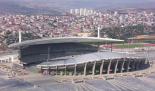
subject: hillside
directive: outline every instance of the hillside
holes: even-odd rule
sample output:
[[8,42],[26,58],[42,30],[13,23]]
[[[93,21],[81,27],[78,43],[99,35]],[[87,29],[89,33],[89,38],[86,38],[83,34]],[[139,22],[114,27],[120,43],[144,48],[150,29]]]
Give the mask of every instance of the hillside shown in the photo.
[[23,6],[19,4],[11,2],[0,2],[0,14],[29,14],[27,15],[34,14],[40,14],[55,15],[61,15],[62,13],[53,9],[44,8],[40,7],[41,8],[29,7]]

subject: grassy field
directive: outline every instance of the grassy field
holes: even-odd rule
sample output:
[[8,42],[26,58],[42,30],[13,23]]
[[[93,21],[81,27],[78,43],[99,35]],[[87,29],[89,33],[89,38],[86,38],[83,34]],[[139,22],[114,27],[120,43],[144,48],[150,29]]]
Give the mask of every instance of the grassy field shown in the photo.
[[144,44],[115,44],[114,47],[117,48],[131,48],[144,47]]

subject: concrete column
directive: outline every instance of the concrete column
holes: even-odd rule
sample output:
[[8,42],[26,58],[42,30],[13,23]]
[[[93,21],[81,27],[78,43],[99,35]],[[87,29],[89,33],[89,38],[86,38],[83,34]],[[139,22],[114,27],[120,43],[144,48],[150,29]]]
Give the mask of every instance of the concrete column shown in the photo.
[[140,70],[139,69],[140,62],[139,59],[136,59],[136,63],[137,61],[136,66],[136,70]]
[[139,62],[139,67],[141,70],[142,62],[142,58]]
[[66,65],[65,66],[65,76],[66,74],[67,69],[66,68],[67,68]]
[[103,71],[104,61],[103,59],[100,67],[100,75],[102,75]]
[[146,64],[150,64],[150,62],[149,58],[146,58]]
[[117,61],[115,65],[114,74],[118,73],[117,72],[118,60]]
[[84,70],[84,76],[86,76],[86,75],[87,63],[85,63]]
[[111,53],[113,51],[112,44],[111,42]]
[[56,75],[58,75],[58,66],[56,66]]
[[113,60],[110,60],[108,67],[107,74],[109,74],[111,65],[111,61]]
[[42,65],[40,68],[41,73],[43,74]]
[[92,71],[92,75],[95,75],[95,72],[96,62],[95,60]]
[[129,60],[127,67],[127,72],[129,72],[129,69],[131,61]]
[[151,60],[150,62],[149,58],[147,64],[150,65]]
[[50,67],[48,67],[48,75],[50,75]]
[[11,61],[13,64],[14,60],[13,56],[11,56],[11,57]]
[[132,67],[132,71],[135,70],[135,58],[133,61]]
[[145,63],[145,60],[147,59],[143,59],[142,61],[142,65],[146,64]]
[[47,56],[47,63],[50,59],[50,47],[48,45]]
[[74,71],[74,76],[76,76],[76,70],[77,64],[75,64]]
[[125,59],[124,57],[123,62],[121,68],[121,74],[123,72],[123,68],[125,63]]

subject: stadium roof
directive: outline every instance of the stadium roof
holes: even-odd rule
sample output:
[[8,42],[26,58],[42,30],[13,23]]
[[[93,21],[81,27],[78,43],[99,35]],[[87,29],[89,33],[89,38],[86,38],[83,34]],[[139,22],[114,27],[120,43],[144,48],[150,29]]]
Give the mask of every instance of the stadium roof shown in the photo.
[[10,44],[9,47],[18,47],[16,48],[21,47],[33,45],[45,44],[54,43],[97,43],[108,42],[106,43],[111,42],[122,42],[125,40],[114,39],[108,38],[104,38],[90,37],[61,37],[57,38],[46,38],[40,39],[30,40],[24,41],[20,43],[18,43]]

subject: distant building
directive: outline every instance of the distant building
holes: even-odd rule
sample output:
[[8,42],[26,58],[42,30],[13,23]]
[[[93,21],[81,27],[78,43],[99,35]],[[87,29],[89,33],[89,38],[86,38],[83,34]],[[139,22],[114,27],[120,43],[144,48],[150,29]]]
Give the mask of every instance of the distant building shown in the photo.
[[139,42],[150,41],[154,41],[155,39],[155,35],[140,35],[130,38],[127,39],[131,42]]
[[0,54],[0,63],[15,63],[19,64],[20,62],[19,57],[19,53],[16,51],[12,52],[5,52]]
[[81,8],[79,9],[70,9],[70,14],[84,16],[86,16],[98,14],[97,12],[91,9]]
[[77,36],[82,37],[89,37],[93,34],[91,33],[78,33]]

